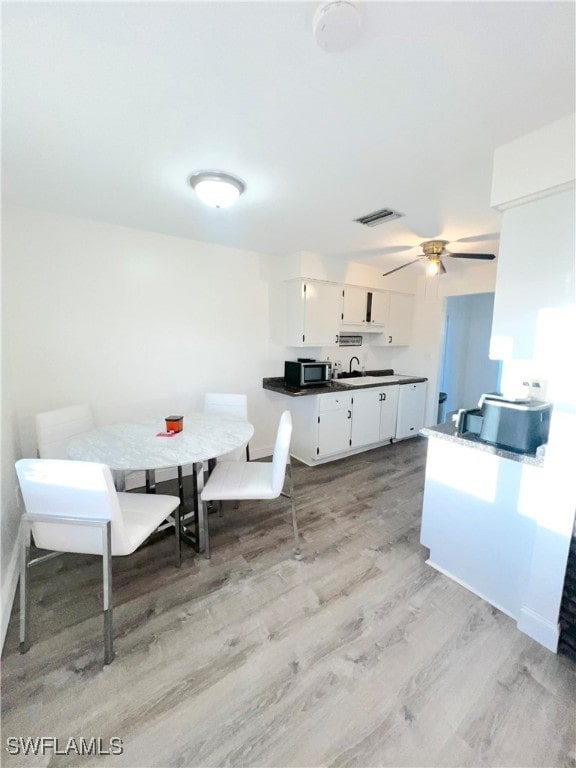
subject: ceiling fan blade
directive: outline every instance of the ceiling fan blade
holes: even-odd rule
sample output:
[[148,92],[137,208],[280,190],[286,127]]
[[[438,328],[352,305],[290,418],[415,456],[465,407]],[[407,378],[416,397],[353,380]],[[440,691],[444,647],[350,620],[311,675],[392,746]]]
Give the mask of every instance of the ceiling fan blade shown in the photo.
[[418,257],[399,267],[393,269],[385,273],[383,273],[383,276],[387,276],[400,270],[403,269],[419,260],[424,257]]
[[488,233],[486,234],[460,238],[457,240],[451,242],[458,243],[473,243],[478,242],[498,240],[500,236],[499,231],[494,233]]
[[439,275],[445,274],[447,271],[441,259],[438,259],[439,265]]
[[495,260],[495,254],[462,253],[449,253],[447,252],[442,255],[458,258],[470,259],[483,260]]

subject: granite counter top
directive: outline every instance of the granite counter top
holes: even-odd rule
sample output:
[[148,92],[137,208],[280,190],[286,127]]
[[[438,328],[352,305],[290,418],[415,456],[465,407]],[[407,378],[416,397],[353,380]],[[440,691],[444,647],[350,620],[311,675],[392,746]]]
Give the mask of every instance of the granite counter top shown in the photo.
[[498,456],[499,457],[509,459],[517,462],[534,466],[543,466],[544,462],[544,455],[524,454],[500,447],[481,441],[478,436],[472,433],[466,433],[458,436],[456,426],[452,421],[421,429],[419,434],[429,438],[438,438],[447,441],[456,443]]
[[286,387],[284,377],[279,377],[263,378],[262,388],[292,397],[297,397],[348,391],[361,390],[373,387],[391,386],[397,384],[403,385],[411,383],[426,382],[427,378],[406,375],[394,374],[394,381],[374,383],[368,383],[365,385],[350,385],[338,380],[332,380],[328,383],[320,386],[300,388]]
[[342,392],[352,388],[333,380],[327,384],[319,386],[300,388],[289,387],[285,385],[285,381],[284,377],[273,377],[271,378],[264,378],[262,384],[263,388],[277,393],[294,397],[306,396],[330,393],[331,392]]

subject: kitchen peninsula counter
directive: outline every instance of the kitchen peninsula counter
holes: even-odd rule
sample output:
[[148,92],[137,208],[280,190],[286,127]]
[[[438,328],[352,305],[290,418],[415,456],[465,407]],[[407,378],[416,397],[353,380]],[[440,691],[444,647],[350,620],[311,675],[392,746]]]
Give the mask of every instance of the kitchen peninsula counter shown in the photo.
[[429,438],[426,466],[420,542],[429,549],[428,564],[468,589],[514,619],[523,631],[534,617],[526,607],[534,543],[542,511],[541,484],[545,472],[543,456],[527,456],[481,442],[475,434],[458,435],[452,422],[422,429],[419,434]]
[[532,454],[525,454],[517,452],[484,442],[476,435],[472,433],[465,433],[462,435],[458,435],[456,426],[452,421],[430,427],[426,427],[420,430],[420,434],[428,438],[435,438],[474,449],[523,464],[540,467],[544,465],[544,455],[543,451]]

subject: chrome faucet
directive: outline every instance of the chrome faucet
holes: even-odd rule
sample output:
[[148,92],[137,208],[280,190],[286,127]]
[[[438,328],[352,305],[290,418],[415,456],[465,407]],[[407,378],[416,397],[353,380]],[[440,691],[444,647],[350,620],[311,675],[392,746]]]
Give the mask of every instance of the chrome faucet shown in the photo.
[[349,372],[352,373],[352,364],[353,360],[356,360],[358,364],[359,365],[360,365],[360,361],[358,357],[357,356],[353,356],[350,360],[349,368]]

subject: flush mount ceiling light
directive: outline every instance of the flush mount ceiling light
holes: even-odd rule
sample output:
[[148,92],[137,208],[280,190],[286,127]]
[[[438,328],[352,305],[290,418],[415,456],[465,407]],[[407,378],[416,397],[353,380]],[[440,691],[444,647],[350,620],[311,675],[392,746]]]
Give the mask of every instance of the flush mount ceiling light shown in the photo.
[[349,0],[330,0],[320,5],[313,18],[313,30],[317,44],[327,52],[338,52],[348,49],[359,39],[361,32],[361,15],[354,3]]
[[226,173],[218,171],[200,171],[195,173],[190,177],[189,181],[199,198],[207,205],[218,208],[223,208],[233,204],[244,191],[246,187],[243,181],[238,178]]

